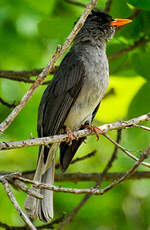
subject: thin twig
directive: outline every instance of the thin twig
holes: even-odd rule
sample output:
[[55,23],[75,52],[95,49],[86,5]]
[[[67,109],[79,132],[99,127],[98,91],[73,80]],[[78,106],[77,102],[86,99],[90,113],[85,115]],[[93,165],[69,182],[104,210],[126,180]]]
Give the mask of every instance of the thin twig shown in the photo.
[[41,69],[37,69],[22,71],[18,71],[4,70],[0,70],[0,78],[3,78],[3,76],[10,77],[10,78],[13,77],[21,79],[20,78],[20,77],[24,78],[28,78],[28,79],[33,76],[37,76],[43,71],[42,67]]
[[134,9],[132,13],[128,18],[133,20],[135,18],[140,14],[141,11],[142,13],[142,9],[135,9],[135,11]]
[[67,2],[77,6],[85,8],[86,6],[86,5],[77,1],[73,0],[64,0]]
[[1,179],[1,183],[2,183],[5,190],[9,198],[13,204],[15,208],[19,214],[20,216],[30,229],[35,230],[36,230],[36,228],[32,223],[30,220],[24,213],[20,207],[12,192],[8,183],[7,180],[3,179],[2,181]]
[[69,193],[76,194],[88,194],[97,195],[101,195],[101,190],[97,189],[93,187],[94,188],[84,189],[70,188],[60,187],[62,186],[57,186],[49,184],[46,184],[35,181],[25,178],[24,178],[20,176],[16,176],[17,179],[23,182],[28,183],[34,185],[35,188],[40,189],[44,189],[51,190],[55,192]]
[[74,27],[72,31],[69,35],[66,40],[62,46],[59,45],[55,53],[51,59],[48,64],[39,75],[37,79],[33,84],[32,86],[25,94],[22,98],[20,102],[15,108],[9,115],[0,125],[0,134],[1,134],[6,130],[26,104],[32,96],[33,94],[39,86],[44,80],[49,73],[53,70],[55,64],[58,59],[70,45],[73,40],[81,28],[84,24],[85,21],[89,14],[96,4],[97,2],[97,0],[91,0],[91,3],[87,5],[83,13]]
[[[128,156],[134,160],[137,161],[139,161],[139,159],[129,152],[129,151],[119,144],[109,136],[107,134],[103,134],[104,138],[105,137],[111,142],[119,148]],[[141,165],[145,166],[149,168],[150,168],[150,163],[145,162],[141,162]]]
[[39,199],[43,199],[43,196],[39,193],[36,191],[29,188],[18,180],[17,179],[13,181],[14,185],[16,186],[23,191],[30,195]]
[[[79,172],[77,173],[63,173],[55,174],[55,181],[58,182],[62,182],[69,181],[74,182],[76,183],[81,181],[84,182],[94,181],[97,182],[102,178],[102,174],[104,173],[83,173]],[[124,173],[126,172],[112,172],[110,173],[106,173],[103,177],[103,181],[110,181],[118,179],[126,174]],[[129,178],[127,178],[133,180],[146,179],[150,179],[150,172],[148,171],[139,171],[137,172],[136,172]]]
[[[18,180],[23,181],[23,182],[33,184],[34,186],[35,187],[39,189],[44,189],[51,190],[57,192],[69,193],[78,194],[86,194],[99,195],[103,195],[104,193],[112,188],[123,181],[128,177],[133,174],[138,166],[142,163],[143,160],[147,158],[150,153],[150,144],[148,147],[140,157],[134,164],[132,168],[125,173],[122,177],[115,181],[110,185],[105,188],[100,190],[96,188],[99,183],[99,186],[101,182],[100,182],[95,186],[91,188],[87,189],[86,189],[66,188],[58,186],[56,186],[48,184],[40,183],[36,181],[31,180],[20,176],[15,176]],[[103,172],[102,176],[105,175],[108,170],[111,166],[115,158],[114,159],[114,154],[113,154],[109,162],[105,168]],[[3,184],[3,181],[2,182]]]
[[146,131],[150,131],[150,127],[147,127],[142,125],[138,125],[134,124],[133,127],[134,127],[146,130]]
[[117,185],[119,184],[128,178],[134,173],[137,168],[143,161],[144,160],[147,158],[150,153],[150,144],[146,150],[145,150],[143,154],[141,154],[140,158],[135,162],[132,168],[125,173],[122,177],[117,180],[116,180],[111,184],[107,186],[107,187],[103,189],[103,194],[113,188]]
[[[112,164],[116,158],[117,157],[118,147],[116,144],[112,155],[112,156],[108,162],[106,166],[106,168],[105,168],[103,173],[105,173],[104,176],[105,176],[108,171],[112,166]],[[119,144],[121,140],[121,137],[122,131],[120,128],[117,132],[117,138],[116,143],[118,143]]]
[[[3,76],[1,77],[0,75],[0,79],[1,78],[7,79],[20,82],[28,83],[32,83],[32,85],[35,81],[36,80],[32,80],[27,78],[22,78],[20,75],[20,79],[18,76],[18,78],[14,77]],[[50,83],[50,81],[45,81],[40,84],[42,85],[46,85]]]
[[[72,160],[70,164],[74,164],[75,163],[86,159],[92,157],[96,154],[96,150],[92,151],[92,152],[87,154],[82,157],[77,158],[74,160]],[[55,165],[55,169],[56,169],[60,168],[60,164],[59,163]]]
[[116,89],[112,88],[104,95],[103,99],[109,98],[108,97],[116,94],[115,91],[115,90]]
[[[76,208],[72,210],[72,211],[64,220],[58,227],[56,230],[61,230],[64,226],[68,224],[79,211],[83,206],[89,199],[92,195],[93,194],[86,194],[79,204],[78,204]],[[97,184],[96,182],[96,184],[93,188],[93,189],[98,188],[99,188],[101,184],[103,179],[107,173],[113,162],[115,159],[115,157],[117,153],[116,147],[109,161],[103,171],[100,178],[99,179]],[[118,141],[120,141],[121,137],[121,133],[119,132],[118,131],[117,140]]]
[[110,8],[113,0],[107,0],[105,8],[105,11],[108,12],[110,11]]
[[10,108],[14,108],[16,106],[16,102],[14,102],[11,104],[5,101],[4,99],[0,98],[0,103]]
[[[60,217],[51,222],[47,224],[39,225],[41,226],[36,226],[36,228],[40,230],[41,229],[54,229],[54,225],[58,224],[58,223],[62,222],[65,216],[63,213],[62,217]],[[0,227],[1,227],[7,230],[28,230],[28,227],[26,226],[12,226],[5,224],[7,223],[0,222]]]
[[[55,181],[58,182],[63,182],[68,181],[77,183],[78,182],[83,181],[81,182],[86,182],[93,181],[98,182],[102,177],[103,172],[101,173],[94,172],[92,173],[84,173],[79,172],[75,173],[56,173],[55,176]],[[110,181],[115,180],[121,177],[126,173],[124,172],[112,172],[110,173],[106,173],[103,178],[103,181]],[[137,171],[139,172],[135,172],[129,179],[135,180],[140,179],[150,179],[150,172],[148,171]],[[33,171],[27,171],[22,173],[22,177],[23,176],[29,179],[33,179],[33,176],[35,172],[35,170]],[[9,179],[9,177],[7,177],[8,181],[13,185],[14,184],[14,180],[12,180],[14,177],[14,175],[12,179]],[[0,174],[1,176],[1,171]]]
[[144,38],[146,37],[141,37],[138,41],[134,42],[134,44],[130,46],[115,53],[109,56],[108,57],[109,60],[113,60],[129,52],[130,51],[132,51],[142,45],[146,44],[146,43],[150,41],[147,39]]
[[[47,137],[38,138],[25,140],[20,141],[8,142],[4,142],[0,143],[0,150],[6,150],[10,149],[21,148],[29,146],[46,145],[54,143],[65,142],[67,139],[67,134],[60,134],[62,135],[58,135]],[[144,121],[149,121],[150,119],[150,113],[149,113],[127,121],[121,121],[108,124],[105,124],[99,127],[103,132],[104,133],[105,133],[112,130],[124,129],[132,127],[135,124],[137,124]],[[90,135],[94,135],[95,133],[90,131],[89,129],[84,129],[82,130],[81,130],[73,132],[78,138],[81,137],[89,136]]]

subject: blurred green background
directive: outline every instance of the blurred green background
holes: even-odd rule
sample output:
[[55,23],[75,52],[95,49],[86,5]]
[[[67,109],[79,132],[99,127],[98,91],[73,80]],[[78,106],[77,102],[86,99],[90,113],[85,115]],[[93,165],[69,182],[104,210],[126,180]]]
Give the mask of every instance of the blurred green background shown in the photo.
[[[26,70],[44,67],[56,49],[57,45],[63,43],[66,37],[72,29],[74,21],[81,15],[83,8],[78,6],[73,5],[64,0],[0,0],[0,69],[9,70]],[[95,123],[97,125],[118,120],[129,119],[143,114],[149,112],[150,98],[150,28],[149,24],[150,20],[150,5],[148,0],[114,0],[111,6],[110,13],[114,18],[123,17],[129,17],[139,7],[141,10],[134,19],[132,23],[118,31],[114,39],[110,41],[107,47],[107,54],[111,55],[121,50],[132,46],[135,42],[144,37],[147,41],[143,44],[115,59],[110,60],[110,82],[108,90],[113,88],[115,92],[104,99],[98,112]],[[92,196],[69,225],[63,229],[102,230],[131,230],[135,229],[140,230],[150,230],[150,184],[149,180],[140,180],[138,181],[127,181],[107,193],[103,196]],[[37,138],[36,126],[38,106],[45,86],[40,86],[32,98],[11,125],[1,137],[1,141],[11,141],[26,139],[30,138],[30,133]],[[83,144],[76,155],[76,157],[82,156],[96,149],[98,153],[94,157],[70,166],[67,172],[98,172],[102,171],[112,153],[114,146],[103,137],[97,142],[95,136],[88,137],[87,144]],[[0,171],[22,171],[35,169],[38,151],[38,147],[32,147],[15,150],[1,151],[0,156]],[[134,128],[127,130],[123,130],[121,144],[139,156],[138,150],[144,150],[150,142],[150,134],[146,131]],[[18,102],[30,86],[29,84],[0,78],[0,97],[9,103]],[[22,225],[23,223],[4,191],[3,187],[0,184],[0,221],[4,222],[10,225]],[[61,216],[64,210],[67,214],[79,203],[83,196],[59,193],[55,193],[54,199],[55,209],[55,217]],[[133,165],[133,161],[119,151],[117,159],[114,163],[110,171],[125,171]],[[74,184],[65,182],[61,185],[68,187],[77,187],[86,188],[95,184],[86,182]],[[1,104],[0,105],[0,122],[10,113],[11,109]],[[22,208],[24,204],[25,194],[20,191],[13,190]],[[99,0],[97,6],[104,10],[106,0]],[[115,140],[116,137],[116,130],[109,133]],[[85,0],[81,0],[77,2],[88,3],[89,1]],[[141,166],[138,170],[148,170]],[[150,122],[146,122],[145,125],[150,126]],[[103,187],[107,184],[103,182]]]

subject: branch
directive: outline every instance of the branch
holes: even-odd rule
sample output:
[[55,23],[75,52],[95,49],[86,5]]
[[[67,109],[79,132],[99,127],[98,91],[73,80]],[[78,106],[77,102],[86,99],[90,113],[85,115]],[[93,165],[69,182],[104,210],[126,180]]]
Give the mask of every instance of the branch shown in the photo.
[[[86,195],[85,195],[83,199],[81,201],[77,206],[77,207],[73,209],[71,213],[67,216],[57,229],[57,230],[61,230],[64,226],[68,224],[79,211],[91,196],[93,194],[88,194]],[[115,149],[117,148],[115,148],[113,153],[112,156],[104,169],[102,173],[101,178],[99,178],[98,182],[95,186],[95,188],[99,188],[101,185],[103,179],[107,173],[112,164],[115,159],[115,156],[117,152]],[[120,137],[121,133],[118,132],[117,140],[121,141],[120,140],[121,136]]]
[[142,13],[142,9],[135,9],[135,11],[134,9],[132,13],[128,18],[128,19],[132,19],[132,20],[137,17],[140,13],[141,11]]
[[78,2],[74,0],[64,0],[67,2],[77,6],[85,8],[87,6],[85,4]]
[[[16,81],[27,83],[34,83],[35,81],[36,80],[27,79],[29,78],[25,78],[19,77],[21,78],[12,77],[2,76],[4,77],[0,77],[1,78],[7,79],[11,80]],[[45,81],[41,83],[41,85],[45,85],[49,84],[50,81]]]
[[1,183],[2,183],[5,190],[9,198],[13,204],[15,208],[16,209],[20,216],[27,225],[29,228],[29,229],[34,230],[36,230],[36,228],[32,223],[30,220],[24,213],[20,207],[12,192],[8,183],[7,180],[3,179],[2,178]]
[[[78,194],[87,194],[98,195],[102,195],[114,187],[122,182],[126,179],[130,177],[135,171],[139,165],[143,162],[143,160],[147,158],[150,153],[150,144],[148,147],[140,157],[134,164],[132,168],[125,173],[122,177],[117,180],[116,180],[111,184],[106,187],[106,188],[99,190],[94,187],[87,189],[81,189],[65,188],[58,186],[48,184],[40,183],[36,181],[31,180],[26,178],[21,177],[16,175],[15,177],[19,180],[24,182],[27,183],[33,184],[34,186],[35,187],[39,189],[44,189],[51,190],[57,192],[69,193]],[[108,166],[105,168],[109,168]],[[104,175],[104,172],[103,173]]]
[[[77,159],[72,160],[70,164],[74,164],[75,163],[86,159],[92,157],[96,154],[96,150],[92,151],[92,152],[85,155],[86,156],[75,158]],[[60,168],[60,164],[59,163],[55,165],[55,169],[56,169]]]
[[110,11],[110,8],[113,0],[107,0],[105,8],[105,11],[108,12]]
[[[6,150],[18,148],[21,148],[29,146],[46,145],[56,143],[63,142],[67,141],[67,134],[62,134],[60,135],[54,135],[54,136],[38,138],[25,140],[21,141],[7,142],[2,142],[0,145],[0,150]],[[121,121],[113,123],[107,124],[105,124],[99,127],[103,132],[104,133],[113,130],[123,129],[132,127],[135,124],[137,124],[141,122],[148,121],[150,120],[150,113],[149,113],[127,121]],[[84,129],[82,130],[81,130],[73,132],[78,138],[81,137],[90,136],[88,135],[92,135],[96,134],[92,132],[88,129]]]
[[138,125],[134,124],[133,127],[134,127],[146,130],[146,131],[150,131],[150,127],[142,126],[143,125]]
[[16,105],[15,101],[11,104],[5,101],[1,98],[0,99],[0,103],[1,103],[6,106],[10,108],[14,108]]
[[[54,220],[55,221],[50,222],[50,223],[38,226],[35,227],[38,229],[54,229],[54,225],[59,223],[62,222],[65,216],[63,213],[63,216]],[[28,230],[28,227],[26,226],[11,226],[4,223],[0,222],[0,227],[1,227],[7,230]]]
[[[139,159],[129,152],[129,151],[119,144],[109,136],[107,134],[103,134],[103,136],[104,136],[111,142],[119,148],[128,156],[133,159],[133,160],[138,161]],[[150,163],[145,162],[141,162],[142,165],[147,167],[150,168]]]
[[131,51],[137,48],[142,45],[146,44],[146,43],[150,41],[144,38],[146,37],[143,37],[141,38],[132,45],[131,46],[121,50],[109,56],[108,57],[109,60],[113,60],[129,52],[130,51]]
[[19,188],[19,189],[32,196],[39,199],[43,199],[43,196],[39,193],[36,191],[29,188],[18,180],[14,180],[13,183],[13,184]]
[[[102,174],[104,173],[84,173],[79,172],[75,173],[56,173],[55,176],[55,181],[58,182],[66,182],[68,181],[77,183],[78,182],[86,182],[93,181],[97,182],[102,178]],[[103,178],[103,181],[110,181],[118,179],[126,174],[124,173],[126,172],[112,172],[110,173],[106,173]],[[150,177],[150,172],[148,171],[140,171],[136,172],[129,178],[128,179],[136,180],[139,179],[149,179]],[[22,175],[29,179],[32,179],[35,172],[36,171],[29,171],[27,172],[23,172]],[[17,182],[15,180],[12,181],[8,176],[7,179],[12,185]],[[36,193],[37,195],[35,196],[39,199],[42,198],[42,195],[38,193]],[[16,184],[22,191],[23,189]],[[33,196],[34,196],[34,194],[30,194]],[[13,178],[15,177],[14,175]],[[1,171],[0,174],[1,175]],[[0,177],[1,180],[1,176]]]
[[107,187],[103,189],[103,194],[113,188],[117,185],[119,184],[131,176],[135,171],[140,164],[147,158],[150,153],[150,144],[148,147],[140,157],[135,163],[132,168],[125,173],[122,177],[117,180],[116,180],[111,184],[107,186]]
[[96,4],[97,2],[97,0],[91,0],[91,3],[87,5],[82,15],[78,21],[62,46],[58,46],[56,51],[52,58],[49,62],[48,64],[39,75],[37,79],[33,84],[32,86],[25,94],[22,98],[20,102],[15,108],[9,115],[0,125],[0,134],[1,134],[6,130],[26,104],[32,96],[33,94],[39,86],[44,80],[48,74],[52,71],[55,64],[58,59],[70,45],[73,40],[83,25],[87,17]]
[[[58,182],[63,182],[68,181],[75,182],[81,182],[79,181],[86,182],[93,181],[98,182],[101,178],[103,173],[83,173],[80,172],[76,173],[63,173],[55,174],[55,181]],[[131,177],[126,179],[136,180],[139,179],[150,179],[150,172],[148,171],[138,171],[131,175]],[[110,181],[118,179],[124,176],[125,174],[125,172],[113,172],[111,173],[106,173],[103,178],[103,181]]]
[[[20,77],[22,77],[28,79],[33,76],[36,76],[40,74],[43,70],[42,68],[40,69],[36,69],[24,71],[18,71],[4,70],[0,70],[0,78],[3,78],[5,76],[11,79],[13,77],[17,78],[15,79],[20,79]],[[54,70],[55,69],[51,70],[54,71]]]

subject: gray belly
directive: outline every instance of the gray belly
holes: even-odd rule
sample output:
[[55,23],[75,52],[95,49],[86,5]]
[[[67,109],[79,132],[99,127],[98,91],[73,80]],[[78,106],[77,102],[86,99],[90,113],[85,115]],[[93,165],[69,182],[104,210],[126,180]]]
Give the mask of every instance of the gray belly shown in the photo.
[[109,76],[108,63],[105,51],[105,45],[104,47],[92,46],[86,45],[88,46],[80,47],[82,50],[82,54],[81,59],[84,64],[86,72],[85,75],[84,83],[80,92],[73,106],[72,106],[70,111],[65,122],[65,126],[69,127],[73,130],[79,129],[81,125],[87,121],[91,122],[92,114],[97,105],[99,104],[105,93],[108,83]]
[[86,78],[85,79],[84,84],[76,100],[69,113],[65,122],[65,126],[69,127],[73,130],[79,129],[81,125],[82,124],[83,124],[87,121],[91,121],[93,111],[100,102],[104,95],[108,84],[108,72],[105,72],[105,76],[101,76],[96,74],[98,73],[93,73],[93,76]]

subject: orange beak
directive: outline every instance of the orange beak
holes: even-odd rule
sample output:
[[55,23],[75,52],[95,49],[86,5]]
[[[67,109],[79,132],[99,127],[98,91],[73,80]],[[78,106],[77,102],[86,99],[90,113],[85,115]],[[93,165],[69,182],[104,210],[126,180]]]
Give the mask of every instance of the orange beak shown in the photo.
[[114,20],[110,22],[110,25],[113,26],[119,27],[127,24],[132,22],[132,20],[128,19],[112,19]]

